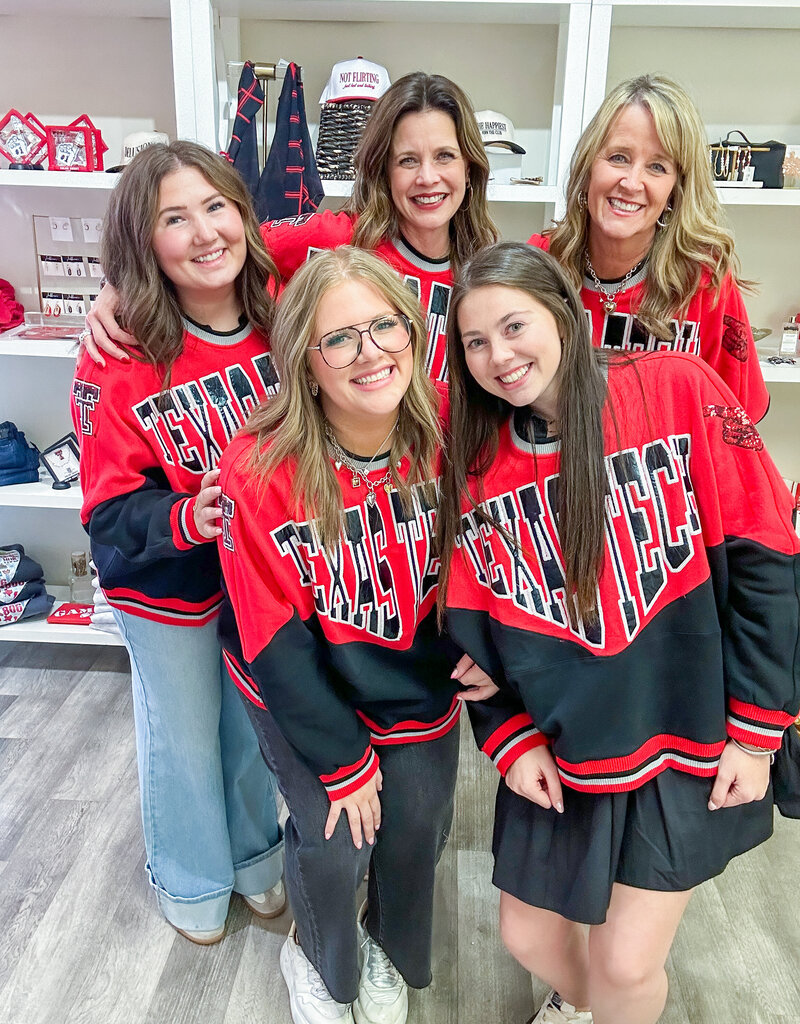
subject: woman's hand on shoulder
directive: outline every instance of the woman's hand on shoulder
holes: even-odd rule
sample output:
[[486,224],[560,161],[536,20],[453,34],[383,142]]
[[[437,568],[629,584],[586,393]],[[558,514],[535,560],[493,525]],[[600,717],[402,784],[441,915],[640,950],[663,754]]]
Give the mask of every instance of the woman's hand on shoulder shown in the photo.
[[717,774],[708,804],[709,810],[715,810],[761,800],[765,796],[769,783],[771,758],[765,754],[751,754],[738,747],[732,740],[728,740],[720,758]]
[[381,807],[378,794],[382,786],[382,775],[379,769],[372,778],[354,793],[339,800],[332,801],[324,832],[326,840],[331,838],[343,810],[347,816],[354,845],[360,850],[363,844],[362,835],[370,845],[374,845],[376,833],[381,824]]
[[506,784],[512,791],[544,808],[555,808],[559,813],[563,813],[563,799],[561,783],[555,761],[547,745],[541,745],[525,752],[515,760],[504,776]]
[[87,330],[92,333],[82,335],[81,343],[95,363],[105,367],[104,352],[116,359],[126,361],[130,358],[119,344],[137,347],[138,343],[133,336],[121,328],[114,317],[119,304],[119,294],[113,286],[106,284],[92,304],[86,318]]
[[493,681],[468,655],[464,654],[460,659],[450,676],[466,688],[456,694],[458,700],[478,701],[486,699],[497,693],[499,688]]
[[217,483],[220,473],[220,469],[216,468],[205,474],[201,481],[200,490],[195,500],[193,513],[196,530],[206,539],[213,540],[222,533],[222,528],[217,524],[217,520],[221,518],[222,512],[218,504],[218,500],[222,489]]

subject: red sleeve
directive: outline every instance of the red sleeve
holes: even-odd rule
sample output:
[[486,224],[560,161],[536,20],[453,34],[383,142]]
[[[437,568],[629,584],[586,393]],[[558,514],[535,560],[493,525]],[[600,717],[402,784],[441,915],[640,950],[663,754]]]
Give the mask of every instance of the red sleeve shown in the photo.
[[321,213],[307,214],[292,219],[267,222],[261,225],[261,234],[267,250],[275,263],[282,281],[287,282],[301,265],[316,251],[331,249],[350,243],[354,229],[354,221],[350,215],[342,212],[338,213],[329,210]]
[[774,750],[780,746],[783,730],[795,720],[800,704],[800,668],[795,664],[800,643],[800,541],[792,526],[792,499],[754,424],[731,391],[704,363],[689,356],[674,356],[669,360],[671,381],[663,379],[659,392],[683,395],[691,412],[691,475],[704,542],[715,581],[722,633],[723,657],[728,708],[728,733],[736,739]]
[[714,369],[725,382],[753,421],[758,422],[766,413],[769,403],[769,395],[763,377],[749,320],[741,293],[732,277],[728,274],[717,293],[707,286],[700,297],[700,357]]
[[223,514],[223,531],[218,544],[227,593],[235,615],[238,637],[232,644],[221,638],[226,649],[237,649],[239,640],[247,671],[284,736],[322,782],[332,801],[356,792],[376,774],[379,764],[367,730],[351,704],[341,696],[343,688],[329,662],[326,648],[301,618],[296,605],[283,590],[270,564],[270,549],[274,550],[271,532],[289,519],[282,499],[257,488],[246,465],[252,450],[252,438],[244,438],[229,445],[220,462],[221,507]]
[[549,236],[542,234],[534,234],[528,239],[528,244],[547,252],[549,249],[550,241]]

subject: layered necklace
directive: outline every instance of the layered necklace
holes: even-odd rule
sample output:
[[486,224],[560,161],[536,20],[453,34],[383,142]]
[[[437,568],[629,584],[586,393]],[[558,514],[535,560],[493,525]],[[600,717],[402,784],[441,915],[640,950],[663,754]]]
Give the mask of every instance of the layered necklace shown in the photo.
[[373,481],[367,477],[371,466],[393,434],[397,427],[396,422],[371,458],[362,469],[354,463],[353,459],[342,447],[336,437],[330,424],[326,422],[325,431],[331,452],[336,462],[342,464],[352,473],[351,486],[355,489],[359,488],[362,483],[367,487],[368,492],[366,500],[369,506],[374,506],[377,499],[375,492],[376,487],[381,485],[388,494],[392,487],[392,471],[390,465],[385,474],[377,480]]
[[615,313],[617,306],[616,297],[619,292],[623,291],[629,280],[642,269],[646,261],[646,257],[631,268],[628,272],[620,281],[616,283],[612,292],[602,283],[595,271],[590,260],[588,250],[584,250],[584,259],[587,270],[593,282],[603,298],[602,307],[607,314]]

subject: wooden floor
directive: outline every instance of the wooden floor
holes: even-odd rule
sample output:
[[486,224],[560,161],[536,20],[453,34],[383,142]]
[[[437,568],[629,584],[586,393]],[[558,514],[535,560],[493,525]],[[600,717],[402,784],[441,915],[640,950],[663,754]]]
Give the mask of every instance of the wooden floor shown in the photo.
[[[1,643],[0,648],[0,1024],[291,1024],[277,955],[290,922],[288,912],[274,922],[256,922],[238,896],[232,900],[226,938],[217,947],[202,949],[181,938],[160,918],[146,882],[139,816],[127,659],[121,649]],[[661,1024],[800,1024],[800,823],[776,818],[776,836],[760,849],[735,861],[721,878],[704,885],[693,898],[670,958],[671,995]],[[490,885],[489,825],[495,776],[465,733],[456,817],[452,837],[440,868],[436,913],[434,983],[426,992],[411,994],[411,1024],[524,1024],[542,993],[502,949],[497,932],[497,894]]]

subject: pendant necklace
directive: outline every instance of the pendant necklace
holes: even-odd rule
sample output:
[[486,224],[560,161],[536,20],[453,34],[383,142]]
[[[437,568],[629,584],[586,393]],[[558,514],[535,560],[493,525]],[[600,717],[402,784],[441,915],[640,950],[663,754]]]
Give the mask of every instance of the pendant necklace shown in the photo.
[[633,267],[628,272],[621,280],[613,293],[609,292],[606,287],[602,284],[591,263],[588,250],[584,250],[584,258],[586,267],[593,282],[603,298],[602,307],[607,314],[611,314],[615,312],[617,307],[616,295],[624,289],[627,283],[643,266],[646,261],[646,259],[639,262]]
[[392,483],[392,471],[390,466],[385,475],[376,481],[372,481],[368,477],[370,467],[396,429],[396,422],[379,446],[376,452],[363,469],[357,467],[339,443],[329,423],[325,423],[325,432],[335,460],[343,465],[352,473],[351,484],[353,489],[359,488],[362,482],[366,485],[368,492],[366,500],[370,507],[375,505],[377,498],[374,490],[378,485],[382,485],[387,494],[391,491]]

